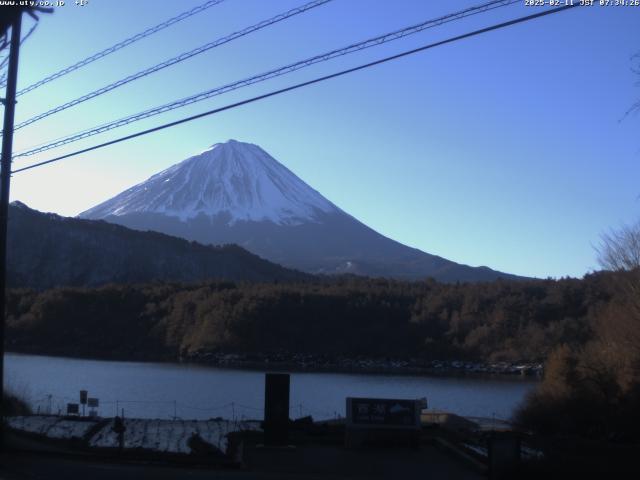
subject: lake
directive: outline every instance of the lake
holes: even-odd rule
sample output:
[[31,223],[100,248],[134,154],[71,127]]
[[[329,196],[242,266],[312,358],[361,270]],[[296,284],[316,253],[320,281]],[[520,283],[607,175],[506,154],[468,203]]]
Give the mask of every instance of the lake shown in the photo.
[[[217,417],[230,418],[261,419],[263,414],[264,390],[264,371],[229,369],[202,365],[184,364],[104,361],[7,353],[5,357],[5,380],[7,388],[28,400],[34,410],[43,413],[65,411],[67,402],[79,402],[79,390],[88,390],[90,397],[99,398],[99,415],[112,416],[123,409],[126,417],[204,419]],[[416,398],[428,397],[429,408],[441,409],[466,416],[492,417],[508,419],[527,393],[536,386],[536,380],[513,376],[488,378],[374,374],[320,373],[291,373],[291,418],[310,415],[317,419],[327,419],[345,415],[345,397]]]

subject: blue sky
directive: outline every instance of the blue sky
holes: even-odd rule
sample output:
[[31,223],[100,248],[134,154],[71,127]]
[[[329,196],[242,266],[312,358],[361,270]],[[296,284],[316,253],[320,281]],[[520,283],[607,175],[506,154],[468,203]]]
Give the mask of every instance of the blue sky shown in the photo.
[[[640,212],[640,115],[623,116],[628,107],[640,97],[639,76],[633,73],[631,56],[640,50],[640,7],[597,7],[575,9],[434,49],[413,56],[38,169],[14,175],[11,196],[37,209],[73,216],[214,143],[231,138],[256,143],[341,208],[378,231],[401,242],[455,261],[538,277],[580,276],[597,268],[594,247],[603,231],[637,219]],[[213,50],[16,132],[15,151],[357,41],[483,2],[335,0],[330,3]],[[146,67],[304,3],[290,0],[227,0],[221,4],[19,98],[15,117],[18,122]],[[80,8],[71,1],[44,18],[22,49],[18,86],[24,87],[65,66],[198,4],[204,0],[160,1],[91,0]],[[318,76],[539,10],[519,4],[449,24],[162,115],[15,163],[15,168],[56,155]]]

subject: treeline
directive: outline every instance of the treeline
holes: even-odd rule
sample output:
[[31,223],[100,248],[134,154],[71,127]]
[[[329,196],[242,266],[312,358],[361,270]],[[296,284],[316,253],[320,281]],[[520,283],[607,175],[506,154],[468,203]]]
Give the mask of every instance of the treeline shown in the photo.
[[120,359],[175,359],[198,352],[265,353],[279,352],[351,356],[498,361],[544,361],[549,353],[559,345],[580,346],[591,340],[597,327],[595,320],[618,296],[613,273],[596,273],[580,279],[512,281],[499,280],[491,283],[443,284],[434,281],[412,282],[344,277],[301,283],[259,283],[210,282],[190,285],[181,284],[109,285],[98,288],[58,288],[40,292],[26,289],[9,291],[8,299],[7,348],[13,351]]

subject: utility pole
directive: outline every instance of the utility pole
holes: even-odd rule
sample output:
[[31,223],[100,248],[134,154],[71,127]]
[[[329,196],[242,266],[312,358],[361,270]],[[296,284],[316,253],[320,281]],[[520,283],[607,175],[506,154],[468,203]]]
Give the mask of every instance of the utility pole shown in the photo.
[[4,450],[4,355],[5,333],[6,303],[7,239],[8,215],[12,154],[12,149],[16,95],[19,52],[21,37],[21,24],[22,10],[16,12],[11,27],[11,39],[6,90],[6,97],[3,101],[4,105],[4,123],[3,127],[0,181],[0,449]]

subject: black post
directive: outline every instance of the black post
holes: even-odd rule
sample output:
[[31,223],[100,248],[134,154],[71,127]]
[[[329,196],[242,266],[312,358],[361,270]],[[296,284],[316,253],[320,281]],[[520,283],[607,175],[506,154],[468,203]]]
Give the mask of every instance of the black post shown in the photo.
[[6,301],[6,276],[7,244],[8,211],[10,187],[13,136],[19,54],[21,31],[21,12],[17,12],[11,27],[11,40],[6,92],[6,97],[4,101],[4,123],[3,130],[0,181],[0,448],[4,449],[4,355],[5,333]]
[[264,444],[270,446],[284,446],[288,444],[290,389],[290,378],[289,374],[283,374],[267,373],[265,376],[265,401],[264,424]]

